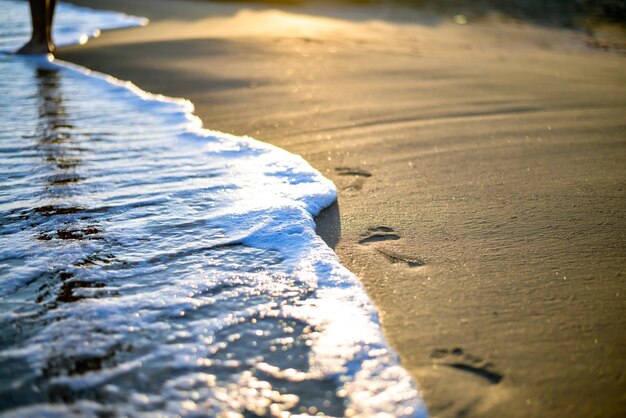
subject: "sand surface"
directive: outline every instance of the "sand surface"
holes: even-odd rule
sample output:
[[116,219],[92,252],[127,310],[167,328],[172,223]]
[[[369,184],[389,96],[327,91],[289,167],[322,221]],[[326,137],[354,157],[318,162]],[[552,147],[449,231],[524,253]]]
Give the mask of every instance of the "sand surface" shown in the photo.
[[326,224],[340,223],[341,236],[335,248],[343,263],[359,276],[381,313],[385,334],[419,384],[432,416],[539,417],[619,417],[626,409],[626,58],[620,54],[587,48],[582,34],[493,19],[461,26],[438,16],[385,6],[332,6],[275,8],[269,6],[193,1],[141,0],[73,0],[77,4],[104,7],[149,17],[153,22],[145,28],[107,33],[84,46],[61,49],[59,57],[133,82],[148,91],[191,99],[206,127],[271,142],[304,157],[339,186],[339,207],[327,216]]

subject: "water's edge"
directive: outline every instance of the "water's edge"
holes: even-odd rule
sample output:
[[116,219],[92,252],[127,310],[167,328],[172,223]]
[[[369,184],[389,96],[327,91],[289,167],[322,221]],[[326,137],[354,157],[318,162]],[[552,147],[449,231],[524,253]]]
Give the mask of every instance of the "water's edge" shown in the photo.
[[[308,229],[314,230],[327,246],[326,250],[309,238],[303,240],[312,246],[307,249],[297,248],[288,258],[303,257],[300,262],[290,267],[295,274],[315,274],[313,281],[317,280],[315,295],[307,304],[282,308],[295,317],[308,318],[310,323],[326,324],[327,328],[317,343],[313,356],[318,360],[327,376],[344,379],[342,385],[350,388],[346,399],[358,416],[365,416],[379,412],[392,413],[396,416],[426,416],[426,411],[413,382],[400,365],[396,354],[389,349],[380,329],[378,314],[355,275],[342,266],[333,250],[339,239],[341,231],[339,209],[335,185],[300,157],[273,145],[247,137],[237,137],[203,128],[201,120],[193,114],[194,106],[188,99],[168,97],[144,91],[129,81],[123,81],[78,65],[44,56],[14,58],[30,61],[38,68],[68,71],[91,80],[99,80],[122,91],[121,98],[139,101],[146,106],[172,105],[168,112],[175,124],[183,120],[183,132],[177,137],[189,137],[192,141],[217,138],[222,141],[232,140],[234,149],[243,145],[272,155],[268,161],[274,164],[278,157],[285,160],[284,166],[298,169],[295,175],[302,173],[321,184],[310,193],[286,191],[285,196],[298,203],[314,222],[308,225],[306,219],[297,219],[305,230],[301,235],[308,237]],[[268,229],[251,232],[243,236],[243,241],[257,244],[259,249],[271,248],[267,243],[275,232],[291,234],[280,230],[272,223]],[[345,318],[335,319],[332,309],[345,309]],[[27,410],[22,411],[22,416],[43,410]],[[345,326],[354,325],[351,335]],[[278,175],[289,177],[291,173],[287,171]],[[268,374],[283,372],[267,369]],[[90,34],[96,37],[100,31]],[[273,217],[281,218],[280,212]]]

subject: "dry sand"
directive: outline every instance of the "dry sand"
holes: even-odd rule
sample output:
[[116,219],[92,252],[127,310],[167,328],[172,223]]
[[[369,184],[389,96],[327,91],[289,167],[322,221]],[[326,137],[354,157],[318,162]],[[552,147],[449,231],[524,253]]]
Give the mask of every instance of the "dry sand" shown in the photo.
[[339,208],[326,216],[326,224],[340,223],[341,237],[335,248],[343,263],[358,275],[380,310],[386,336],[399,353],[404,366],[416,377],[432,416],[539,417],[619,417],[626,411],[626,210],[626,57],[587,48],[583,35],[494,19],[462,26],[435,16],[385,6],[272,8],[267,6],[164,0],[74,0],[78,4],[112,8],[152,18],[147,28],[108,33],[84,46],[61,49],[58,57],[134,82],[147,91],[189,98],[207,128],[258,138],[302,155],[338,185]]

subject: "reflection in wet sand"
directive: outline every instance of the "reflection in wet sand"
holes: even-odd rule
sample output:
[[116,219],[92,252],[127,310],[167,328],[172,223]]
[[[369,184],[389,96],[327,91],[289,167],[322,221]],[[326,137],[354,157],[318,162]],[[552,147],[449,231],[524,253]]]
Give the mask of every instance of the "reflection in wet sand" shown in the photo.
[[[33,202],[54,202],[51,204],[35,207],[30,213],[44,216],[30,216],[31,227],[38,231],[36,235],[38,240],[50,241],[48,246],[63,247],[67,240],[102,239],[102,232],[92,218],[85,214],[86,207],[77,204],[82,195],[89,191],[80,185],[87,170],[82,168],[83,155],[89,151],[88,137],[79,139],[74,136],[74,128],[68,117],[62,94],[62,79],[58,69],[35,68],[35,78],[39,102],[38,119],[34,133],[28,136],[30,140],[35,142],[35,148],[40,156],[40,160],[34,167],[36,178],[41,180],[39,196],[34,196]],[[43,303],[49,308],[55,308],[59,302],[67,303],[74,302],[84,297],[74,295],[74,290],[82,288],[104,287],[104,283],[79,280],[72,280],[75,274],[70,266],[59,264],[50,267],[55,273],[43,275],[32,284],[37,287],[36,303]],[[56,226],[56,222],[49,222],[51,217],[58,219],[61,226]],[[51,223],[55,228],[47,228]]]

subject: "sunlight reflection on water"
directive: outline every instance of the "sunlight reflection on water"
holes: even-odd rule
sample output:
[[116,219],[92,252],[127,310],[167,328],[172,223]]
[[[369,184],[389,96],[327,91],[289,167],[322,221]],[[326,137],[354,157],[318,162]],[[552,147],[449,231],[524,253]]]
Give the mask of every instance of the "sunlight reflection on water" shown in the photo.
[[32,416],[42,413],[100,415],[104,413],[137,415],[147,413],[211,416],[227,411],[250,415],[283,416],[287,413],[340,415],[386,413],[392,416],[417,416],[425,413],[414,384],[385,344],[372,306],[355,277],[341,266],[333,252],[315,234],[313,216],[336,199],[333,185],[297,156],[254,140],[194,129],[188,103],[154,97],[116,81],[67,64],[5,55],[0,57],[0,107],[0,277],[0,407],[10,415]]

